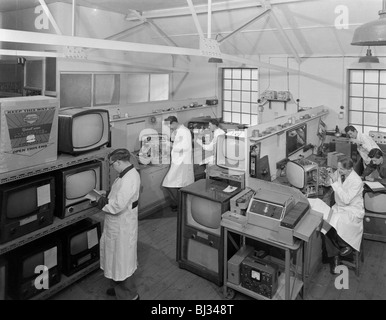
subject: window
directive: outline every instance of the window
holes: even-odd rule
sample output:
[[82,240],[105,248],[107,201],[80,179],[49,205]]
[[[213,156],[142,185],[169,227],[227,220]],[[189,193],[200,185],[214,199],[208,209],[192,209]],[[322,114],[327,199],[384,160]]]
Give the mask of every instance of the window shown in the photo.
[[222,79],[223,121],[228,122],[250,125],[254,125],[258,124],[258,69],[254,68],[222,68]]
[[349,98],[348,102],[349,124],[355,126],[359,132],[368,134],[371,131],[386,131],[386,70],[361,70],[353,69],[349,71]]

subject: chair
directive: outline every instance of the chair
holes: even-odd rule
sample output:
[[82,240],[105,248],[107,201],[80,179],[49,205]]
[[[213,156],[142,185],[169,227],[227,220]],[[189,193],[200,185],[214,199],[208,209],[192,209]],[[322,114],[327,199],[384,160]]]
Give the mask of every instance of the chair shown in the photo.
[[354,269],[356,276],[358,277],[360,273],[360,264],[364,262],[364,257],[363,240],[364,240],[362,235],[361,247],[360,245],[360,251],[353,250],[351,254],[346,257],[341,257],[341,259],[340,259],[342,264],[345,265],[350,268]]

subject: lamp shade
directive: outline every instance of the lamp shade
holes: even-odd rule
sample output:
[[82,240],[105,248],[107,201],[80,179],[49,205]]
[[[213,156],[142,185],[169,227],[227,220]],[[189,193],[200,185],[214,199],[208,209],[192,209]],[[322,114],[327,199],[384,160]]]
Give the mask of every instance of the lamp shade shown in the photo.
[[372,56],[371,49],[367,49],[367,51],[366,56],[360,57],[359,62],[360,63],[379,63],[379,61],[378,57],[374,56]]
[[367,46],[382,46],[386,45],[386,0],[383,0],[383,10],[379,11],[379,16],[380,16],[379,20],[374,21],[364,24],[356,29],[354,33],[353,39],[351,43],[352,45]]

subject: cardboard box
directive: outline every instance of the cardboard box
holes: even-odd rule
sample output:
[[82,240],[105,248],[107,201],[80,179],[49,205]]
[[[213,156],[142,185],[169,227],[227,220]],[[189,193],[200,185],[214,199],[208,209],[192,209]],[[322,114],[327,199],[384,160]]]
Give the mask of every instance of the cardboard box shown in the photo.
[[58,99],[44,96],[29,96],[25,97],[20,97],[0,99],[0,173],[7,172],[32,166],[57,160],[58,111],[59,107],[59,103]]

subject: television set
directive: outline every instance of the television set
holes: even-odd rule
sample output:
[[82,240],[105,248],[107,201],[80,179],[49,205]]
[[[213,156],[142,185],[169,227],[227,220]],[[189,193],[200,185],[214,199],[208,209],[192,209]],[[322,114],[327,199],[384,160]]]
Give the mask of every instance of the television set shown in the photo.
[[219,167],[240,172],[244,172],[246,167],[246,161],[245,150],[246,146],[245,139],[245,131],[235,131],[237,130],[228,132],[224,135],[218,136],[217,144],[216,157],[216,163]]
[[6,282],[8,277],[7,272],[7,261],[4,259],[0,258],[0,301],[6,299],[6,290],[7,284]]
[[31,298],[50,288],[54,285],[59,283],[61,279],[61,269],[62,265],[61,256],[61,243],[58,239],[51,235],[34,241],[16,249],[7,254],[7,258],[9,266],[9,279],[7,293],[12,299],[23,300]]
[[177,260],[180,267],[195,273],[221,286],[223,282],[223,237],[221,225],[222,214],[230,209],[230,199],[240,191],[240,187],[229,193],[223,191],[229,186],[226,182],[207,179],[201,179],[188,186],[180,189],[180,204],[181,212],[178,216],[177,243]]
[[94,189],[98,190],[102,190],[102,162],[95,160],[97,161],[87,162],[74,166],[59,170],[56,173],[56,183],[57,197],[55,215],[62,219],[69,216],[97,205],[97,202],[92,202],[86,198],[87,194]]
[[4,243],[49,225],[53,223],[54,212],[55,208],[55,180],[54,176],[48,175],[40,175],[0,185],[0,243]]
[[297,159],[299,160],[288,161],[286,165],[286,177],[290,185],[296,188],[301,190],[306,196],[314,196],[318,195],[319,179],[318,164],[306,159]]
[[100,251],[101,224],[90,219],[84,219],[75,224],[61,230],[60,233],[60,237],[62,245],[62,254],[63,267],[62,271],[67,277],[79,271],[100,259]]
[[110,144],[110,123],[108,110],[86,107],[69,107],[59,109],[58,118],[58,149],[59,153],[66,153],[75,155],[99,149],[104,146]]
[[374,213],[381,214],[385,214],[386,216],[386,206],[385,208],[386,200],[386,193],[365,192],[364,195],[364,204],[365,210]]
[[287,131],[286,134],[286,155],[288,158],[291,154],[292,155],[306,146],[307,140],[307,124],[303,124],[299,126]]

